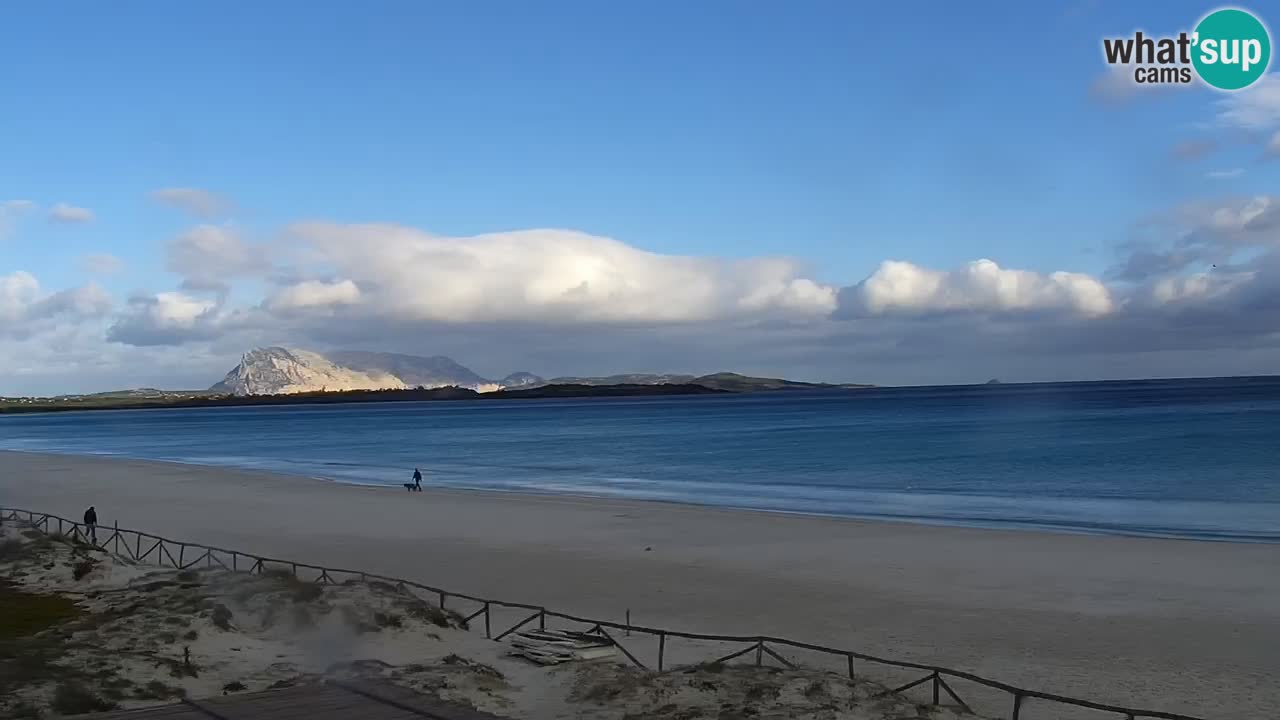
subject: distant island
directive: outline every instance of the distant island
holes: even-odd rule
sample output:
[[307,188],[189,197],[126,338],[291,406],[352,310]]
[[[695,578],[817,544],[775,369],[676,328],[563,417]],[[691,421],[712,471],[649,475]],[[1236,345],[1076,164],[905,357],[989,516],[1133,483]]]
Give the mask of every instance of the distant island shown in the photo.
[[700,376],[665,374],[634,374],[593,377],[566,376],[547,380],[527,372],[517,372],[497,381],[486,379],[445,356],[423,357],[387,353],[345,352],[325,356],[308,351],[271,347],[249,351],[224,379],[207,390],[168,391],[149,388],[44,398],[0,398],[0,414],[103,409],[130,409],[422,401],[483,400],[694,395],[809,390],[858,389],[874,386],[815,383],[749,376],[728,372]]

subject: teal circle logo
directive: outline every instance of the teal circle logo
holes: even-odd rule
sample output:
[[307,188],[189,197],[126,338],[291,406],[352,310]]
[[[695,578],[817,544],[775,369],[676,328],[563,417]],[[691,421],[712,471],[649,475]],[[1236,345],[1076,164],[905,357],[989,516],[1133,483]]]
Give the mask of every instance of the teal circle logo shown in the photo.
[[1225,8],[1213,12],[1204,17],[1195,28],[1192,62],[1200,78],[1213,87],[1223,90],[1238,90],[1252,85],[1267,71],[1271,57],[1271,38],[1265,25],[1250,12],[1233,8]]

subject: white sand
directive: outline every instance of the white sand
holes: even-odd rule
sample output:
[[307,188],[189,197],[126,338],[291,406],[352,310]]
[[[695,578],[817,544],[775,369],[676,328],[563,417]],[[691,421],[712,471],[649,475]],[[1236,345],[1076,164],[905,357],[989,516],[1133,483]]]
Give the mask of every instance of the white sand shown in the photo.
[[[775,635],[959,668],[1027,687],[1110,702],[1220,718],[1271,718],[1280,702],[1280,546],[988,531],[810,518],[641,503],[459,492],[357,488],[304,479],[168,464],[0,452],[0,504],[78,517],[87,505],[96,504],[101,521],[175,537],[287,558],[391,574],[458,590],[620,621],[628,607],[635,623],[714,633]],[[1032,715],[1029,704],[1024,718],[1060,717],[1048,708]]]
[[[180,696],[202,698],[330,679],[376,679],[435,695],[448,701],[523,720],[693,720],[697,718],[754,717],[794,720],[979,720],[957,708],[925,708],[903,696],[885,696],[886,686],[862,679],[851,681],[832,673],[739,665],[657,674],[637,670],[620,657],[545,667],[511,656],[509,644],[489,641],[407,591],[384,581],[313,585],[285,575],[232,572],[219,568],[182,571],[139,566],[122,557],[76,543],[53,541],[16,523],[0,524],[0,576],[26,593],[60,594],[74,601],[80,612],[40,635],[16,640],[17,663],[0,667],[22,669],[22,678],[0,677],[0,717],[29,717],[32,710],[77,712],[107,702],[123,709],[170,703]],[[70,687],[80,688],[80,703],[68,702]]]

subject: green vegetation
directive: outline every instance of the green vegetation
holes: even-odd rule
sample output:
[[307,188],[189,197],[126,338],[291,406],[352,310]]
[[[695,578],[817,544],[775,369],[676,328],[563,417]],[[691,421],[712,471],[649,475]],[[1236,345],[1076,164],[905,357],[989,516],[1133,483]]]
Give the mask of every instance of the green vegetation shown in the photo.
[[58,595],[31,593],[18,589],[7,581],[0,579],[0,644],[34,635],[44,630],[75,618],[80,614],[80,610],[71,599]]

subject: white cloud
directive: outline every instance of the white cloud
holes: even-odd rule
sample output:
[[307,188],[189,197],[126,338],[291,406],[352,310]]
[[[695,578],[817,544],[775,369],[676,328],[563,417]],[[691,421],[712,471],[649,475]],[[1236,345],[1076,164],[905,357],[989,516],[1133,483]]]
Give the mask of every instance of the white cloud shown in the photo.
[[87,319],[104,317],[111,311],[113,303],[109,294],[101,288],[92,284],[67,289],[52,293],[45,293],[35,276],[25,271],[16,271],[0,277],[0,334],[21,337],[29,335],[63,321],[75,324]]
[[361,301],[361,293],[359,287],[350,280],[345,280],[329,282],[320,280],[308,280],[289,285],[278,290],[265,304],[268,309],[284,311],[308,308],[356,305]]
[[1209,179],[1220,180],[1233,179],[1242,176],[1246,171],[1242,168],[1232,168],[1221,170],[1210,171],[1205,175]]
[[1262,131],[1280,127],[1280,72],[1274,72],[1265,76],[1248,88],[1228,95],[1218,102],[1218,121],[1225,126],[1246,130]]
[[0,322],[7,324],[12,323],[24,316],[29,308],[39,296],[40,288],[38,281],[32,274],[24,271],[17,271],[5,276],[0,276]]
[[160,203],[179,210],[197,218],[209,218],[221,216],[229,213],[233,207],[232,203],[225,197],[206,190],[191,188],[172,187],[153,191],[150,195],[153,200]]
[[140,295],[130,298],[128,308],[119,316],[109,330],[107,338],[112,341],[138,346],[173,345],[192,340],[211,339],[216,333],[218,324],[222,319],[217,302],[193,297],[179,292],[164,292],[153,295]]
[[[457,238],[436,236],[404,226],[309,223],[291,227],[290,235],[319,274],[351,282],[340,293],[364,312],[403,321],[492,322],[681,323],[740,317],[823,317],[835,308],[835,289],[802,277],[797,263],[784,259],[764,258],[737,261],[653,254],[608,238],[563,230],[531,230]],[[304,294],[313,295],[321,288],[312,284]]]
[[992,260],[983,259],[971,262],[958,270],[941,271],[924,268],[904,261],[886,261],[869,277],[842,295],[842,315],[925,315],[948,312],[990,312],[1064,311],[1084,316],[1100,316],[1110,313],[1115,307],[1110,291],[1102,282],[1083,273],[1055,272],[1047,275],[1025,270],[1003,269]]
[[1280,130],[1278,130],[1272,137],[1267,146],[1267,150],[1268,154],[1276,155],[1280,155]]
[[246,243],[233,228],[214,225],[200,225],[185,232],[170,241],[166,248],[168,269],[183,276],[192,288],[209,289],[224,287],[227,280],[239,277],[265,274],[270,268],[270,263],[263,248]]
[[29,200],[20,199],[5,201],[0,204],[0,211],[17,214],[31,211],[36,207],[35,203]]
[[83,224],[91,222],[95,219],[94,213],[89,209],[68,204],[69,203],[58,203],[49,210],[48,219],[52,222],[67,224]]
[[1170,276],[1161,278],[1152,284],[1149,291],[1149,299],[1158,305],[1169,305],[1183,303],[1193,303],[1222,297],[1246,285],[1257,278],[1257,273],[1252,271],[1218,273],[1204,272],[1183,276]]
[[125,266],[124,262],[118,257],[108,254],[92,254],[80,258],[80,267],[87,273],[98,275],[109,275],[121,272]]

